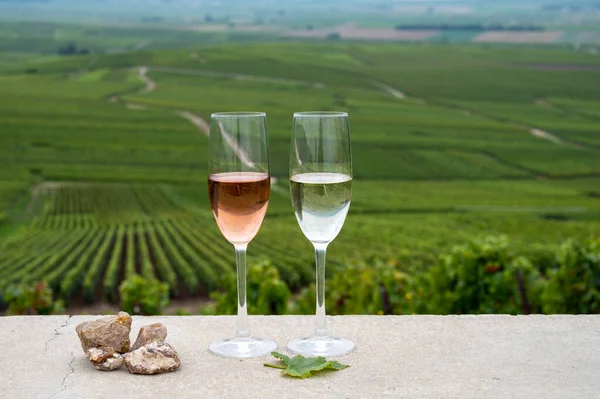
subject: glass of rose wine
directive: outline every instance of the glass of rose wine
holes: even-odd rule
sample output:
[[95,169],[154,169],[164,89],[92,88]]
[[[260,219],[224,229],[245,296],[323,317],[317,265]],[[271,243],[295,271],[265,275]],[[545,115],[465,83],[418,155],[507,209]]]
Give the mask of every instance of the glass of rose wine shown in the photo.
[[269,156],[266,117],[265,113],[246,112],[216,113],[211,115],[210,134],[210,153],[208,187],[210,201],[213,215],[222,234],[236,249],[238,311],[235,337],[214,342],[209,347],[210,351],[220,356],[234,358],[249,358],[267,355],[277,348],[276,342],[251,336],[248,320],[246,297],[246,253],[248,244],[256,235],[266,214],[270,196]]
[[329,336],[326,326],[325,295],[325,263],[327,247],[338,235],[343,225],[349,209],[352,190],[352,159],[348,115],[343,112],[301,112],[294,114],[290,167],[290,189],[293,208],[300,227],[305,236],[314,245],[316,260],[316,322],[313,335],[305,338],[290,341],[287,346],[291,352],[307,356],[338,356],[351,352],[355,347],[354,343],[346,339]]

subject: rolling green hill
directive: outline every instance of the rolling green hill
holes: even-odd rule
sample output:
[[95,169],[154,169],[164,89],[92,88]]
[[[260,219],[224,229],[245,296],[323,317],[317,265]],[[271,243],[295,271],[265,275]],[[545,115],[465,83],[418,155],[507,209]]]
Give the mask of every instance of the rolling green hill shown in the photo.
[[114,301],[119,280],[136,273],[168,281],[173,295],[185,295],[213,289],[220,274],[233,272],[233,249],[220,235],[211,216],[206,195],[208,140],[199,120],[207,120],[216,111],[253,110],[267,112],[274,183],[268,216],[249,252],[250,261],[268,256],[291,286],[297,289],[314,278],[311,249],[294,220],[287,192],[289,146],[293,111],[348,110],[352,129],[355,178],[352,208],[345,226],[329,253],[332,269],[341,269],[348,259],[380,257],[400,260],[401,267],[429,263],[445,247],[473,236],[508,233],[524,252],[540,245],[552,246],[565,239],[598,236],[600,229],[600,58],[591,54],[558,48],[495,46],[467,46],[288,43],[237,44],[168,51],[139,51],[119,54],[35,57],[6,55],[0,59],[0,215],[0,292],[14,282],[46,279],[67,298],[80,295],[91,301],[104,297]]

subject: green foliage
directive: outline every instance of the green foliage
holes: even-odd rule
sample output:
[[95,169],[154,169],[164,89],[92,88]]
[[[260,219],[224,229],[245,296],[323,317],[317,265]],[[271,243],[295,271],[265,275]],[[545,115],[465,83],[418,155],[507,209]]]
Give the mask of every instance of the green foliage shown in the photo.
[[[291,295],[291,293],[286,284],[280,279],[278,270],[273,264],[268,261],[262,261],[248,267],[247,276],[247,295],[248,313],[253,314],[279,315],[288,313],[288,305]],[[216,301],[214,307],[204,310],[204,313],[223,314],[235,314],[237,311],[237,280],[235,274],[230,274],[223,276],[218,285],[219,290],[211,294],[211,298]]]
[[[386,262],[376,259],[345,265],[326,282],[326,305],[328,314],[335,315],[360,314],[411,314],[415,312],[413,289],[413,278],[408,274],[400,270],[394,262]],[[308,288],[303,289],[294,299],[293,304],[294,313],[307,314],[315,313],[315,285],[311,284]]]
[[560,247],[557,256],[558,269],[548,271],[549,281],[542,295],[544,313],[594,314],[600,313],[600,240],[591,241],[587,244],[582,244],[569,240]]
[[[292,301],[292,306],[291,313],[295,314],[299,314],[310,315],[315,313],[316,303],[316,290],[315,283],[311,283],[308,287],[305,287],[300,290],[298,294],[295,295]],[[331,314],[334,310],[331,305],[331,301],[327,299],[331,294],[331,289],[327,288],[325,292],[326,298],[326,306],[327,312]],[[328,282],[326,279],[326,287],[328,287]]]
[[[506,236],[489,236],[483,239],[471,240],[464,244],[456,245],[441,255],[437,264],[425,269],[412,267],[406,272],[392,262],[371,261],[351,264],[339,268],[326,282],[326,302],[328,314],[480,314],[501,313],[505,314],[556,313],[591,314],[600,313],[600,240],[596,239],[584,244],[569,240],[557,249],[536,247],[525,255],[513,254]],[[313,314],[315,306],[315,285],[311,284],[294,297],[293,313]]]
[[90,53],[90,50],[85,48],[81,49],[78,48],[76,43],[74,42],[69,42],[68,44],[62,45],[58,47],[57,52],[60,55],[66,56],[79,55],[85,55]]
[[44,315],[59,314],[64,312],[64,303],[60,300],[53,300],[53,290],[44,282],[38,282],[33,285],[15,285],[8,288],[5,292],[3,300],[8,306],[7,315]]
[[304,379],[312,376],[316,372],[324,370],[329,370],[338,371],[350,367],[335,361],[327,361],[324,357],[306,358],[301,355],[297,355],[293,358],[277,352],[270,353],[276,358],[281,360],[283,364],[282,365],[265,363],[264,366],[273,368],[282,369],[281,374]]
[[488,237],[481,240],[474,240],[462,245],[454,246],[448,253],[441,255],[439,263],[418,278],[417,293],[420,298],[419,312],[437,314],[500,313],[517,314],[539,311],[539,298],[540,292],[539,273],[528,260],[522,257],[514,258],[509,255],[507,237]]
[[135,275],[123,281],[119,288],[121,303],[121,309],[131,314],[153,315],[157,315],[161,314],[169,302],[169,289],[167,284],[154,279],[147,279],[138,275]]

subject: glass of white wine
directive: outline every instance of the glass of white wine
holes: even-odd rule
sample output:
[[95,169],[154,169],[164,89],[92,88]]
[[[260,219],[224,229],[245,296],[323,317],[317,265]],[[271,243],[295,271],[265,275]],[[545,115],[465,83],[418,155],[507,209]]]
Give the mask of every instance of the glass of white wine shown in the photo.
[[316,322],[313,336],[290,341],[287,346],[291,352],[308,356],[338,356],[351,352],[355,347],[354,343],[346,339],[329,336],[326,325],[325,296],[325,272],[326,250],[328,246],[338,235],[343,225],[350,206],[352,189],[352,159],[348,115],[343,112],[300,112],[294,114],[290,167],[290,187],[293,208],[301,230],[314,247],[316,259]]

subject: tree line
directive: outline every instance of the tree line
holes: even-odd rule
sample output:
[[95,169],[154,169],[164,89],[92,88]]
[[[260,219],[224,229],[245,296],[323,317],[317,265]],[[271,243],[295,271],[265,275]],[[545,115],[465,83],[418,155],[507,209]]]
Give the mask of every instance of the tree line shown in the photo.
[[455,31],[531,31],[545,31],[544,27],[532,25],[513,25],[491,24],[480,24],[476,23],[462,24],[400,24],[395,26],[395,30],[432,30]]

